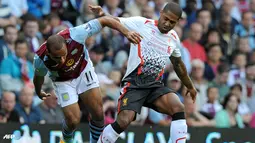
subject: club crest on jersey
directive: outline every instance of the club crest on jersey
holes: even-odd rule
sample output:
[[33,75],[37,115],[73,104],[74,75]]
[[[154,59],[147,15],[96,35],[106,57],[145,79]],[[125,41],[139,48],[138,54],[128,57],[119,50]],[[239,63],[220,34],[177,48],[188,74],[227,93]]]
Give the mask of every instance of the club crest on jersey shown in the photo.
[[67,40],[66,38],[66,43],[69,44],[70,44],[72,40],[73,39],[69,38]]
[[85,26],[85,30],[88,31],[92,29],[91,25],[90,24],[86,24]]
[[123,106],[127,106],[128,98],[124,98],[126,99],[123,99]]
[[74,59],[71,59],[67,61],[66,66],[69,66],[73,65],[74,61]]
[[71,55],[73,55],[77,53],[78,51],[77,47],[76,49],[74,49],[71,53]]

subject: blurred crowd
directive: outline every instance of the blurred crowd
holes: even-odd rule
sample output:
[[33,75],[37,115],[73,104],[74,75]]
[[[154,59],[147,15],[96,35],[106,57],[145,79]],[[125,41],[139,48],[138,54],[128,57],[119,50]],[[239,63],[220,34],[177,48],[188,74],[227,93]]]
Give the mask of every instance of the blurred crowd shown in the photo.
[[[43,101],[36,96],[32,82],[34,73],[32,64],[34,54],[40,46],[50,35],[55,34],[64,29],[83,24],[97,17],[88,9],[88,5],[100,5],[106,13],[120,17],[141,16],[152,19],[158,19],[162,8],[166,2],[171,1],[179,3],[183,9],[182,17],[174,29],[182,41],[182,58],[199,94],[194,104],[190,98],[186,98],[186,89],[174,71],[169,59],[163,78],[165,85],[174,90],[185,105],[188,126],[201,127],[215,127],[234,128],[255,127],[255,26],[255,0],[0,0],[0,100],[0,123],[10,122],[31,123],[61,123],[63,118],[61,110],[57,103],[57,99],[50,80],[46,78],[43,88],[46,92],[51,93],[51,97]],[[126,70],[129,48],[129,42],[118,32],[105,27],[100,33],[86,40],[86,45],[89,51],[90,57],[95,67],[100,83],[103,101],[103,107],[105,114],[105,124],[113,123],[116,115],[117,102],[120,92],[120,82]],[[171,118],[165,115],[144,107],[141,113],[132,124],[136,125],[153,124],[167,126],[171,125]],[[81,106],[82,122],[88,122],[88,112],[85,106]]]

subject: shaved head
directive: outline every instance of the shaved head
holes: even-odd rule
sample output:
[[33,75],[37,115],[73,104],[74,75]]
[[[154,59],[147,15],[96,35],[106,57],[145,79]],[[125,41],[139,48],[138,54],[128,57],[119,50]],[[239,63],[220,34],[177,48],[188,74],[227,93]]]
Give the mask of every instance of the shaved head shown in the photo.
[[50,36],[47,40],[46,45],[48,52],[54,51],[58,51],[58,50],[62,49],[63,45],[64,43],[65,45],[65,40],[62,36],[58,35],[54,35]]
[[163,11],[163,12],[168,13],[166,12],[170,12],[174,14],[179,18],[181,18],[182,13],[182,9],[179,4],[173,2],[169,2],[164,6]]
[[46,45],[48,53],[47,55],[54,61],[58,64],[64,64],[68,53],[67,46],[67,45],[64,38],[62,36],[58,35],[54,35],[50,36],[47,40]]
[[173,29],[180,19],[182,15],[182,10],[180,6],[179,5],[179,4],[173,2],[169,2],[164,6],[163,10],[160,11],[160,17],[158,21],[158,25],[157,25],[160,32],[163,33],[167,33],[171,30]]

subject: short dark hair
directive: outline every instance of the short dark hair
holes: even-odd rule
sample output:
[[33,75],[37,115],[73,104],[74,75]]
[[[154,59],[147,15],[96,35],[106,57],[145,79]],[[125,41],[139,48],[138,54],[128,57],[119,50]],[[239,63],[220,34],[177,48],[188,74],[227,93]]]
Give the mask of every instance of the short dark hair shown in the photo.
[[219,89],[215,86],[209,86],[206,91],[207,93],[207,97],[208,95],[210,90],[214,88],[215,88]]
[[236,83],[230,87],[230,90],[234,90],[232,89],[237,88],[241,91],[242,91],[242,87],[241,84],[237,83]]
[[255,62],[248,62],[248,65],[247,63],[246,68],[253,66],[255,66]]
[[[213,47],[218,46],[221,48],[220,44],[216,43],[212,43],[208,45],[207,46],[206,48],[208,52],[213,48]],[[222,51],[221,50],[221,52],[222,52]]]
[[169,12],[169,11],[176,15],[177,17],[178,15],[179,20],[181,18],[182,14],[182,9],[179,4],[173,2],[169,2],[164,6],[163,11],[165,12]]
[[12,28],[16,29],[16,26],[14,25],[9,24],[11,25],[6,25],[4,28],[4,33],[7,33],[8,28]]
[[59,15],[56,13],[49,13],[51,14],[47,15],[47,20],[49,21],[55,18],[59,18]]
[[24,21],[22,25],[25,26],[27,23],[32,21],[33,22],[38,22],[38,19],[33,15],[28,13],[22,16],[22,20]]
[[199,14],[204,11],[208,11],[210,14],[211,15],[210,11],[208,9],[202,8],[200,9],[196,12],[196,18],[198,18]]
[[27,41],[23,38],[18,38],[15,43],[15,48],[16,48],[18,44],[26,44],[28,48],[28,44]]
[[232,52],[232,56],[230,57],[232,57],[232,61],[234,61],[237,56],[242,55],[246,56],[247,58],[247,54],[246,54],[243,52],[239,50],[236,50]]
[[53,35],[51,36],[47,39],[46,46],[49,53],[50,53],[50,52],[52,49],[56,50],[60,50],[63,46],[64,43],[65,45],[65,40],[62,36],[58,35]]
[[228,64],[226,63],[222,63],[218,66],[217,71],[220,75],[221,74],[225,72],[229,72],[230,69]]
[[98,54],[102,54],[107,53],[109,49],[107,48],[102,47],[104,46],[98,45],[94,45],[90,50],[90,51],[95,53]]
[[[230,93],[225,96],[222,106],[223,105],[223,108],[226,109],[227,104],[232,96],[235,96],[236,97],[236,95]],[[240,99],[237,98],[238,103],[240,103]],[[235,111],[237,113],[237,110]],[[238,109],[238,108],[237,109]]]

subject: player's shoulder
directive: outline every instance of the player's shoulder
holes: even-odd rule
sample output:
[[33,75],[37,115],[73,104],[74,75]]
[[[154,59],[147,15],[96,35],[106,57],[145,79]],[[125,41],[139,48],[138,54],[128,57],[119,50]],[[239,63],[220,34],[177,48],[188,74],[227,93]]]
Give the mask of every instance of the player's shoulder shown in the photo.
[[138,22],[144,22],[149,19],[147,19],[147,18],[139,16],[133,16],[131,17],[125,18],[136,22],[140,21]]
[[176,40],[174,41],[179,41],[179,38],[177,32],[173,29],[169,31],[167,35],[169,36],[167,37],[171,37],[169,38]]
[[46,44],[47,41],[45,41],[39,48],[36,52],[36,54],[39,56],[43,56],[46,52],[46,47],[47,49]]
[[65,29],[57,33],[57,35],[59,35],[63,37],[65,39],[71,38],[70,37],[70,28],[66,28],[68,29]]

